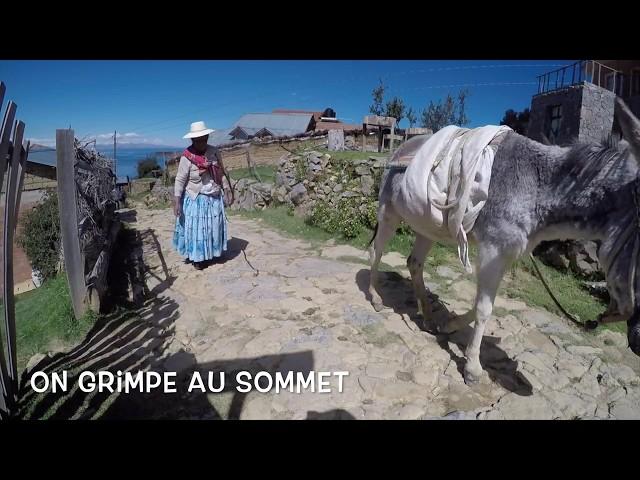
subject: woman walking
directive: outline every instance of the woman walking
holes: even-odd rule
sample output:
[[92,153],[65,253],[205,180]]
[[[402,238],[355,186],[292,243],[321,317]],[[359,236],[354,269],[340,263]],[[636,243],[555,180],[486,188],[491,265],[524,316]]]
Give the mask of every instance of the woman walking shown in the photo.
[[180,254],[185,257],[187,262],[193,262],[195,268],[201,270],[207,261],[221,257],[227,248],[227,229],[224,205],[223,180],[225,173],[219,151],[208,144],[209,134],[215,131],[207,128],[204,122],[196,122],[191,124],[190,132],[183,137],[191,139],[192,145],[184,150],[180,159],[174,187],[174,212],[177,217],[173,241],[173,245]]

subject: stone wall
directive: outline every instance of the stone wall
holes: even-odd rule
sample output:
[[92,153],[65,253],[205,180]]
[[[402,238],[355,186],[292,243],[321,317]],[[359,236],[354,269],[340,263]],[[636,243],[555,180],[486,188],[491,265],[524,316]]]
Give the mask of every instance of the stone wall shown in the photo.
[[279,161],[274,183],[261,182],[252,178],[242,178],[235,186],[235,203],[231,206],[231,210],[244,210],[261,209],[271,205],[289,205],[293,210],[295,215],[306,217],[310,214],[317,202],[322,202],[330,208],[337,208],[343,200],[348,199],[359,204],[360,213],[365,214],[368,207],[377,200],[377,191],[379,182],[386,160],[385,158],[372,156],[366,159],[340,160],[327,153],[312,150],[297,154],[287,154],[282,156]]
[[274,187],[272,183],[262,182],[252,178],[242,178],[236,183],[234,192],[235,200],[229,209],[234,210],[246,210],[261,209],[266,207],[272,203]]
[[561,271],[570,271],[579,277],[589,280],[604,280],[604,274],[601,269],[597,255],[599,244],[592,241],[549,241],[543,242],[535,249],[534,254],[538,257],[545,263]]
[[585,142],[599,142],[605,138],[611,133],[613,124],[615,93],[589,83],[585,83],[538,95],[532,97],[531,114],[527,135],[536,141],[544,142],[544,135],[547,131],[548,109],[556,105],[562,105],[562,117],[559,134],[554,143],[561,145],[567,145],[576,141]]
[[579,137],[582,94],[582,86],[573,86],[551,92],[537,95],[532,98],[530,119],[528,129],[527,136],[539,142],[544,142],[544,134],[546,134],[547,124],[548,109],[555,105],[562,105],[562,119],[558,136],[554,142],[561,145],[573,142]]
[[333,207],[337,207],[342,199],[351,198],[360,202],[362,214],[366,205],[377,198],[377,189],[382,170],[386,162],[386,158],[372,156],[366,159],[344,160],[338,160],[325,153],[312,151],[299,155],[287,155],[281,159],[275,181],[275,200],[280,203],[287,203],[295,207],[295,212],[302,216],[307,215],[317,202],[322,201]]
[[581,142],[599,142],[607,138],[612,131],[615,101],[616,96],[613,92],[586,82],[582,88],[582,92],[579,133],[578,140]]

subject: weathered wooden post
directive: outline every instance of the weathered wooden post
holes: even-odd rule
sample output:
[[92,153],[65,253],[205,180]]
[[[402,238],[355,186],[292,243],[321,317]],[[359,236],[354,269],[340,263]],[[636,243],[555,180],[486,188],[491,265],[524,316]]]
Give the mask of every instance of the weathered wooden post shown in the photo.
[[390,146],[390,151],[391,155],[393,152],[393,148],[394,144],[395,132],[396,120],[394,117],[393,120],[391,127]]
[[87,293],[86,288],[84,270],[84,260],[80,250],[77,207],[76,197],[74,131],[70,129],[66,130],[57,129],[56,134],[57,172],[57,187],[60,219],[65,268],[69,285],[75,318],[80,318],[86,311],[87,306],[84,301]]
[[[5,170],[7,175],[6,190],[4,197],[2,264],[3,285],[2,289],[4,326],[4,338],[7,342],[6,351],[3,344],[3,335],[0,335],[0,419],[10,415],[14,411],[17,398],[18,380],[17,363],[15,309],[13,270],[13,250],[14,236],[17,224],[21,194],[29,145],[23,146],[22,141],[24,133],[25,125],[22,121],[14,121],[17,108],[15,103],[9,102],[3,118],[0,134],[0,181],[4,180]],[[2,105],[6,88],[4,83],[0,82],[0,105]],[[5,360],[5,350],[7,356]]]
[[366,151],[366,147],[367,131],[367,124],[365,123],[363,123],[363,131],[362,146],[362,150],[363,152]]

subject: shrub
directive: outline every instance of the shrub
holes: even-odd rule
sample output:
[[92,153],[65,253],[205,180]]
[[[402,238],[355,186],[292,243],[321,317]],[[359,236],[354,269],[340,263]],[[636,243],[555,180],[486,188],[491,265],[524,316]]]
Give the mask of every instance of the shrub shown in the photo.
[[140,178],[149,177],[154,170],[160,170],[161,168],[157,161],[156,157],[148,157],[144,159],[139,161],[138,162],[137,167],[138,177]]
[[371,229],[375,228],[377,221],[378,200],[373,202],[369,202],[365,205],[365,209],[364,218],[366,226]]
[[396,231],[397,234],[410,236],[414,233],[410,226],[408,225],[403,221],[402,221],[398,227]]
[[25,252],[33,268],[39,271],[44,279],[53,278],[57,273],[60,260],[61,244],[61,235],[57,193],[47,190],[43,199],[30,211],[24,217],[24,223],[18,237],[18,242]]
[[367,216],[359,212],[360,200],[357,196],[349,198],[341,198],[335,206],[331,205],[325,201],[317,201],[306,223],[317,226],[330,233],[339,233],[345,238],[356,238],[367,225]]

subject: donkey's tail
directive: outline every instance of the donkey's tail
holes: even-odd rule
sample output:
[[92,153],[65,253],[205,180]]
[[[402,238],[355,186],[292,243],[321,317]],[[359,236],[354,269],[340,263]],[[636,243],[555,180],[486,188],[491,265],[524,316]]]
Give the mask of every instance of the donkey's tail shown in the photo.
[[372,237],[367,246],[367,248],[369,248],[373,242],[377,234],[378,227],[379,225],[377,221],[376,224],[374,228],[374,232]]

